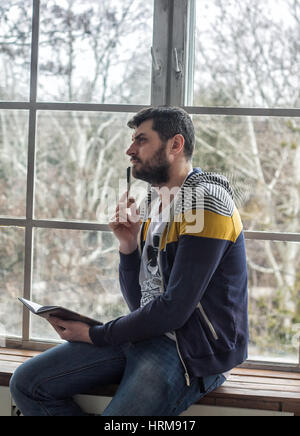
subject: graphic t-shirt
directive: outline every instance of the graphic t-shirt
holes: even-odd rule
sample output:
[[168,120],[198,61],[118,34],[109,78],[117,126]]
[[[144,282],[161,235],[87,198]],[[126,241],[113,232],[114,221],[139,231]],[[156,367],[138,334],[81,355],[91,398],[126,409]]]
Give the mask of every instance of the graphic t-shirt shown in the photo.
[[[170,208],[163,209],[162,213],[159,213],[160,203],[161,203],[159,198],[158,200],[154,205],[150,216],[151,222],[148,229],[147,236],[142,256],[139,282],[140,280],[141,292],[142,296],[140,305],[143,307],[156,298],[163,294],[164,290],[159,264],[159,260],[160,242],[162,234],[170,218]],[[166,336],[175,341],[175,333],[166,333]]]
[[163,286],[161,274],[160,275],[159,260],[160,240],[167,222],[167,214],[163,212],[159,214],[160,201],[158,200],[154,206],[150,217],[151,219],[143,252],[142,257],[140,273],[140,282],[142,298],[141,299],[141,307],[143,307],[150,302],[161,295],[163,292]]

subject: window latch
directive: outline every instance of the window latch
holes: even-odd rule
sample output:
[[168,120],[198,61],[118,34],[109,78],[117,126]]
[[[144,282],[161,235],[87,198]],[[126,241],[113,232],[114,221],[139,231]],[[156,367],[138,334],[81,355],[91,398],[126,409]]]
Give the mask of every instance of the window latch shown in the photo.
[[177,48],[174,48],[173,51],[175,63],[175,71],[178,75],[182,73],[182,66],[180,62],[179,61],[178,52]]
[[160,72],[161,70],[161,65],[158,63],[155,52],[153,47],[151,47],[151,53],[154,70],[157,72]]

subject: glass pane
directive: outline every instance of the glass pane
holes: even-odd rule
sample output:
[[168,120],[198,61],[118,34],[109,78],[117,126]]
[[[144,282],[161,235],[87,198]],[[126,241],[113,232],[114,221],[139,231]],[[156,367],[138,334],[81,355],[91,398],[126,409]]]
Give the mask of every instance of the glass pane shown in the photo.
[[299,27],[300,5],[299,1],[281,0],[229,0],[198,0],[197,5],[197,20],[195,62],[195,75],[194,104],[198,106],[267,107],[300,107],[299,89],[300,85],[299,64],[300,59],[299,42],[300,35]]
[[300,247],[300,243],[292,243],[261,241],[247,241],[247,249],[249,273],[249,303],[250,325],[250,352],[249,358],[253,360],[266,360],[278,362],[298,363],[300,331]]
[[28,113],[23,111],[10,111],[0,110],[0,152],[1,156],[0,163],[0,216],[23,217],[26,215],[26,191],[27,169],[28,135]]
[[153,0],[89,0],[41,0],[40,68],[38,99],[44,101],[89,102],[123,104],[150,104],[151,67],[152,63],[150,51],[152,43],[153,21]]
[[194,116],[197,140],[194,161],[194,166],[199,166],[206,171],[215,171],[223,174],[228,177],[235,191],[237,204],[241,213],[245,230],[299,233],[300,226],[300,120],[283,118],[265,118],[209,116]]
[[[32,300],[43,305],[56,305],[63,306],[101,321],[105,322],[128,313],[128,309],[121,294],[118,275],[119,259],[118,245],[112,233],[105,233],[89,231],[39,229],[35,231],[33,283]],[[31,333],[32,338],[58,339],[57,335],[44,319],[32,316]]]
[[[127,122],[132,115],[102,113],[80,112],[40,112],[38,116],[36,190],[35,216],[40,219],[55,219],[99,222],[106,225],[115,210],[118,199],[126,190],[126,169],[129,164],[129,158],[125,154],[131,143],[132,132],[127,126]],[[145,188],[143,195],[147,192]]]
[[32,12],[32,0],[13,1],[12,0],[1,1],[0,8],[0,101],[24,101],[29,100],[30,67]]
[[[0,341],[4,342],[2,336],[21,336],[22,322],[22,305],[16,298],[23,295],[24,281],[24,256],[25,234],[24,229],[0,227]],[[0,345],[5,347],[5,342]]]

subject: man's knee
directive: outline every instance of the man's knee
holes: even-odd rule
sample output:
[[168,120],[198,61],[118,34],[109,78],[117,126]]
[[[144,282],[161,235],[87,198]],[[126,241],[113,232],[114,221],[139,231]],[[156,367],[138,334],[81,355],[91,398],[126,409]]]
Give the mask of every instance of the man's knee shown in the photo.
[[31,359],[19,366],[15,371],[10,381],[9,387],[11,394],[14,399],[20,394],[25,395],[31,395],[32,388],[39,373],[36,369],[34,363],[34,359]]
[[28,380],[26,374],[24,374],[24,369],[22,364],[14,373],[10,381],[10,382],[9,386],[12,397],[16,400],[16,399],[20,393],[26,394],[25,393],[27,390]]

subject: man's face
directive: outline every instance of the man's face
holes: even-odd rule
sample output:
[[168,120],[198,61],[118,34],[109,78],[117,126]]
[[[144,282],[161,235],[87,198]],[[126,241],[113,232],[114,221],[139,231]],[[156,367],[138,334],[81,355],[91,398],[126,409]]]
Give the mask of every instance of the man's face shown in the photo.
[[143,123],[136,129],[132,139],[133,141],[127,153],[131,158],[133,176],[137,179],[139,179],[149,183],[155,186],[161,186],[167,183],[170,178],[170,169],[171,165],[168,159],[167,152],[167,143],[162,142],[158,133],[152,129],[153,124],[153,120],[148,120]]

